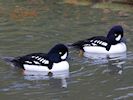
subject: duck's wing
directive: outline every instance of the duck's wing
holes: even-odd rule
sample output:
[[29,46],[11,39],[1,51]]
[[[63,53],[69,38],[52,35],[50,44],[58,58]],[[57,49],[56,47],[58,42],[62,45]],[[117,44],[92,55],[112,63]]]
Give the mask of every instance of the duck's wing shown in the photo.
[[27,65],[35,65],[42,66],[46,66],[50,69],[52,69],[52,65],[53,63],[49,61],[48,57],[47,59],[47,54],[41,53],[33,53],[31,54],[19,57],[17,57],[11,60],[12,63],[16,66],[20,67],[24,69],[24,65],[26,64]]
[[109,52],[109,50],[111,46],[111,45],[107,39],[105,38],[107,37],[101,36],[96,36],[98,37],[94,37],[87,39],[75,42],[76,43],[70,44],[73,46],[80,49],[83,49],[84,46],[98,46],[105,47],[107,51],[108,50]]

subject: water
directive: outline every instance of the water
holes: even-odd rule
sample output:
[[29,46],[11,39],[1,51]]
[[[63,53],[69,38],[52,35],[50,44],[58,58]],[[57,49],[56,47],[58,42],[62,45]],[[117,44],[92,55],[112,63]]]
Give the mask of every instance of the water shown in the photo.
[[13,68],[1,60],[0,63],[0,100],[13,100],[15,99],[24,100],[82,100],[133,100],[133,80],[132,76],[133,62],[133,46],[132,42],[133,38],[132,34],[133,30],[133,21],[132,23],[133,15],[132,11],[126,16],[119,16],[120,12],[125,13],[121,11],[113,11],[105,9],[99,9],[91,8],[91,6],[79,6],[66,4],[62,4],[58,1],[54,0],[50,2],[48,0],[42,1],[42,0],[38,3],[31,0],[18,1],[16,0],[4,0],[0,2],[0,56],[18,56],[28,54],[34,52],[46,52],[54,45],[58,43],[69,43],[74,42],[78,40],[88,38],[95,35],[105,35],[109,29],[112,25],[119,24],[123,25],[125,31],[125,35],[127,39],[127,43],[128,49],[127,53],[123,56],[110,58],[103,58],[94,60],[86,57],[79,57],[77,50],[70,49],[70,56],[68,60],[70,64],[70,71],[62,75],[57,75],[54,77],[48,77],[47,75],[27,76],[23,74],[22,70],[16,69]]

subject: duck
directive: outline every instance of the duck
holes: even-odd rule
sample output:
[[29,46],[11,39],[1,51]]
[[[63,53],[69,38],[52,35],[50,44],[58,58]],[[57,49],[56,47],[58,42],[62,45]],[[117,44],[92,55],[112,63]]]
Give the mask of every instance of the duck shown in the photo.
[[68,48],[63,44],[58,44],[53,47],[51,49],[48,53],[33,53],[26,55],[12,58],[12,59],[5,58],[6,61],[10,61],[13,65],[18,67],[26,71],[36,71],[43,72],[41,71],[48,72],[57,72],[62,71],[69,70],[69,63],[67,61],[68,55],[69,51],[68,53]]
[[113,54],[126,52],[127,49],[125,40],[124,35],[124,31],[121,25],[116,25],[112,27],[108,32],[107,36],[95,36],[88,39],[78,41],[74,43],[73,43],[69,45],[75,48],[77,48],[84,52],[89,53],[95,53],[100,54],[98,53],[105,54]]

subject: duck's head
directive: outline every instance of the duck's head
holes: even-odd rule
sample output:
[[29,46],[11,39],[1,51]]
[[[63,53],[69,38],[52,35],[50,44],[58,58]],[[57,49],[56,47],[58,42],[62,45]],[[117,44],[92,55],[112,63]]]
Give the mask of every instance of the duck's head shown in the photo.
[[122,26],[118,25],[114,26],[109,30],[107,37],[110,43],[112,44],[116,44],[120,42],[122,40],[123,36],[123,30]]
[[48,53],[48,56],[49,60],[50,60],[57,63],[57,62],[64,61],[67,59],[68,55],[68,48],[63,44],[59,44],[55,45]]

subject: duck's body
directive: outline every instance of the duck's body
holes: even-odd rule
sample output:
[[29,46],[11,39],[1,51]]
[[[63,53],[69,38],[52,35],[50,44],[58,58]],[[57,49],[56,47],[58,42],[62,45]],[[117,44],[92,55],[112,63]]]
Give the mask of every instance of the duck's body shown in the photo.
[[46,54],[44,53],[34,53],[27,55],[19,57],[17,57],[11,60],[10,63],[11,61],[14,65],[19,67],[25,70],[32,71],[44,71],[48,72],[59,71],[67,70],[69,69],[69,65],[67,61],[66,61],[68,54],[68,50],[66,46],[62,44],[59,44],[55,46]]
[[101,53],[108,54],[121,53],[126,52],[127,49],[125,43],[119,43],[115,45],[111,45],[111,46],[109,50],[109,52],[105,47],[95,46],[87,46],[83,47],[84,51],[87,51],[89,53]]
[[63,61],[58,63],[53,63],[52,68],[53,69],[49,69],[48,66],[44,65],[33,65],[25,64],[23,65],[25,70],[33,71],[37,71],[41,72],[39,71],[51,72],[64,71],[69,69],[69,65],[67,61]]
[[73,43],[72,46],[73,46],[82,50],[85,52],[92,53],[103,53],[107,54],[114,53],[119,53],[126,52],[127,48],[126,49],[126,44],[122,41],[123,37],[123,29],[122,27],[118,25],[119,26],[115,26],[111,28],[106,37],[104,36],[98,36],[83,40]]

